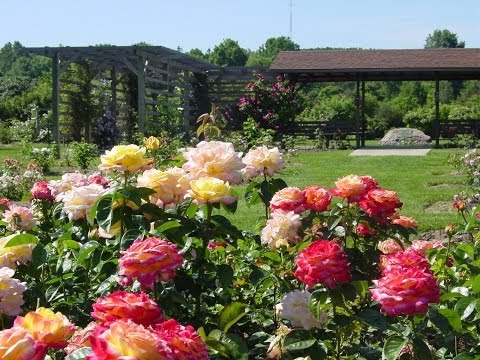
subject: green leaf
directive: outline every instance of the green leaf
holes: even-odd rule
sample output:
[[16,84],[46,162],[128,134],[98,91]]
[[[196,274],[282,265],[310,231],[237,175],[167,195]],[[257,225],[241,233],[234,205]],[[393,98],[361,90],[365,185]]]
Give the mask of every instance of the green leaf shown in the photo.
[[388,323],[384,315],[379,312],[372,309],[366,309],[355,315],[356,319],[374,328],[381,330],[386,330],[388,327]]
[[383,349],[383,357],[387,360],[396,360],[407,343],[408,339],[398,336],[395,335],[390,337],[385,341]]
[[144,234],[144,231],[139,229],[128,229],[123,235],[120,244],[120,249],[123,250],[127,249],[137,238],[143,238]]
[[230,358],[234,359],[243,360],[248,360],[248,347],[244,340],[239,334],[230,333],[225,335],[222,339],[225,346],[229,352]]
[[231,266],[224,264],[220,264],[222,265],[217,265],[217,276],[222,287],[226,288],[230,286],[233,280],[234,272]]
[[476,304],[477,300],[473,298],[469,297],[465,298],[462,298],[458,300],[455,306],[455,312],[459,315],[461,320],[463,320],[467,318],[472,314],[476,307]]
[[420,359],[424,360],[433,359],[432,353],[431,353],[430,349],[423,339],[419,337],[415,337],[412,342],[415,359]]
[[325,311],[325,304],[326,304],[329,297],[328,293],[324,290],[315,290],[311,295],[309,299],[308,304],[310,310],[314,317],[319,318]]
[[38,239],[36,236],[29,234],[24,233],[26,234],[21,234],[13,236],[4,246],[5,247],[10,247],[27,244],[36,244],[38,243]]
[[98,248],[99,244],[98,242],[94,241],[89,241],[83,245],[80,251],[76,260],[78,265],[82,265],[83,263],[91,254],[93,252]]
[[316,339],[312,337],[312,334],[308,331],[301,329],[297,329],[299,330],[294,330],[287,334],[284,340],[283,346],[286,350],[293,351],[303,350],[311,347],[316,343]]
[[472,284],[472,290],[474,294],[476,294],[480,293],[480,274],[473,279]]
[[47,262],[48,255],[46,250],[45,249],[42,244],[37,244],[35,248],[33,249],[32,254],[32,263],[35,268],[40,268],[43,264]]
[[91,225],[93,224],[93,218],[97,220],[99,226],[103,229],[108,232],[112,224],[113,213],[112,204],[112,196],[113,195],[109,194],[99,198],[90,212],[89,218],[92,219],[89,221]]
[[182,225],[179,221],[175,220],[171,220],[164,223],[157,227],[155,230],[162,233],[170,229],[171,229],[183,226]]
[[74,351],[67,356],[66,355],[65,360],[84,360],[87,356],[92,355],[93,355],[93,352],[91,348],[89,347],[84,347]]
[[460,331],[462,324],[460,316],[453,310],[445,308],[438,310],[438,312],[445,318],[446,318],[450,326],[456,331]]
[[229,354],[228,350],[224,344],[220,341],[209,336],[206,340],[205,343],[210,351],[211,350],[218,352],[221,356],[222,356],[228,359],[229,358]]
[[467,254],[471,259],[474,259],[475,257],[475,251],[473,247],[469,244],[465,243],[461,243],[457,245],[456,250],[456,251],[460,250]]
[[241,319],[242,317],[246,315],[246,309],[247,305],[243,303],[235,301],[224,308],[220,313],[219,323],[219,327],[225,334],[228,330],[228,329]]
[[475,360],[476,358],[472,355],[468,353],[461,353],[457,355],[453,360]]

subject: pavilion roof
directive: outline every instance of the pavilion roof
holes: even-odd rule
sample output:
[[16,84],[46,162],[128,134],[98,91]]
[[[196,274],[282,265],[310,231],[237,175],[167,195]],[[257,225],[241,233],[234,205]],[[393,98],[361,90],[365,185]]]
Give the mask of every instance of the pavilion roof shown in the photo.
[[289,74],[299,80],[308,81],[337,81],[362,80],[424,80],[445,79],[480,79],[480,49],[448,48],[437,48],[433,49],[381,50],[318,50],[296,51],[284,51],[280,52],[270,67],[272,71]]
[[68,60],[73,62],[85,59],[88,59],[94,62],[101,68],[110,68],[114,66],[119,70],[125,69],[129,69],[128,62],[136,64],[136,60],[140,57],[144,57],[147,59],[166,61],[180,68],[196,72],[204,72],[218,69],[220,67],[178,51],[161,46],[134,46],[113,46],[63,47],[27,47],[24,51],[31,54],[41,55],[49,57],[53,57],[57,52],[61,59]]

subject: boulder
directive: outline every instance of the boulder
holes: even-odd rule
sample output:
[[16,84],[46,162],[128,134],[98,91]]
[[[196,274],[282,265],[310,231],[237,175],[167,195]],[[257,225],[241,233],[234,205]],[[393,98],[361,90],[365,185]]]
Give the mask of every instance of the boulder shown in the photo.
[[418,129],[408,128],[396,128],[389,130],[381,140],[380,143],[382,145],[396,145],[405,144],[420,145],[429,143],[431,138]]

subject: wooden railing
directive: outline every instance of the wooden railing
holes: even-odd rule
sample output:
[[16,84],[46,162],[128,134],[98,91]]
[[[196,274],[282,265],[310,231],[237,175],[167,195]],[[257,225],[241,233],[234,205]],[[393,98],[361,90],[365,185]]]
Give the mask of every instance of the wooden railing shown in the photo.
[[338,120],[336,121],[331,121],[327,122],[319,121],[297,121],[294,126],[287,131],[286,135],[299,136],[304,136],[312,139],[318,136],[319,132],[321,132],[322,136],[332,137],[336,135],[341,136],[354,135],[356,134],[356,130],[354,121],[350,120]]
[[459,135],[473,134],[476,138],[480,138],[480,119],[470,120],[440,120],[440,138],[447,139],[451,139],[456,137]]

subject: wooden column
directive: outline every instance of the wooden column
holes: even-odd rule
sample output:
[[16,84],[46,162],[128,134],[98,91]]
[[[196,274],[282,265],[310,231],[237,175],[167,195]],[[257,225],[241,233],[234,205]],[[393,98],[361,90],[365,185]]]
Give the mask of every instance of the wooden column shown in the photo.
[[439,100],[440,96],[439,91],[439,80],[438,77],[435,81],[435,115],[434,126],[435,146],[439,148],[440,132],[440,117]]
[[59,88],[60,84],[59,80],[60,74],[60,62],[59,53],[56,51],[52,59],[52,122],[53,120],[52,127],[53,137],[54,141],[57,146],[56,153],[56,157],[60,159],[60,142],[59,119]]
[[190,128],[190,75],[189,71],[185,70],[184,71],[184,79],[183,100],[183,118],[184,128],[188,134]]
[[143,135],[145,135],[145,59],[143,56],[139,56],[138,60],[137,69],[138,94],[138,131]]
[[361,147],[365,147],[366,128],[365,107],[365,80],[362,80],[361,85],[361,132],[362,130],[361,139]]
[[117,79],[116,68],[112,66],[111,73],[111,107],[110,109],[116,121],[117,113],[116,115],[117,101],[117,86],[118,82]]
[[361,144],[360,137],[360,82],[358,79],[356,82],[355,108],[356,106],[355,113],[355,119],[356,139],[356,149],[360,148]]

